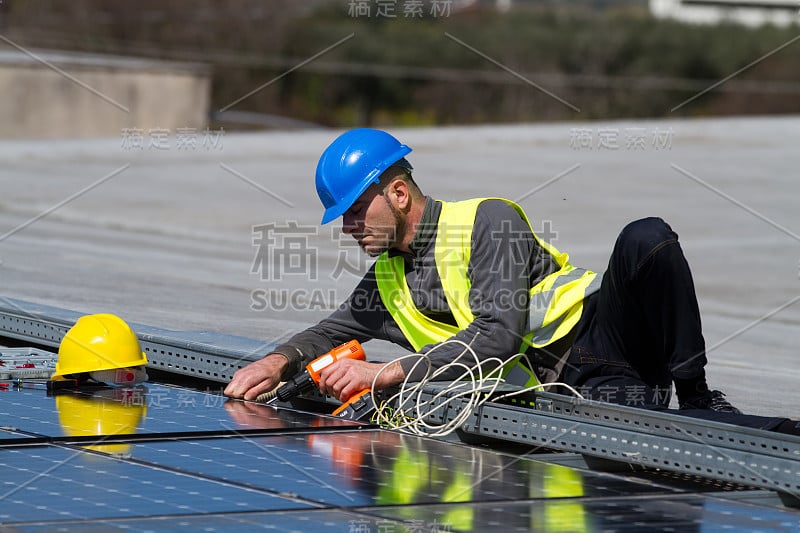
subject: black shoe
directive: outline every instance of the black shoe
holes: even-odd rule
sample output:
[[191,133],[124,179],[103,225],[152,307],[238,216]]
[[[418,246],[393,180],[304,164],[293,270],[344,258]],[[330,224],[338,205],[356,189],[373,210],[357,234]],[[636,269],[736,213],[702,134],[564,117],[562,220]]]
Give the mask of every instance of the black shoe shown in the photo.
[[685,402],[680,402],[680,409],[702,409],[728,413],[741,414],[741,411],[735,407],[725,399],[725,394],[718,390],[709,390],[706,394],[690,399]]

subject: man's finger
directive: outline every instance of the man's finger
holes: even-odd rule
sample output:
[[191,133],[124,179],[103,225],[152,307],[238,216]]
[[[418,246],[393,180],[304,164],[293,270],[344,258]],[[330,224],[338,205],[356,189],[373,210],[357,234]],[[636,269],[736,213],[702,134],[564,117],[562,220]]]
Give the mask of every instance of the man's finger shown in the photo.
[[328,375],[327,371],[325,372],[320,374],[320,379],[317,385],[319,390],[322,394],[326,394],[327,392]]
[[240,375],[238,376],[234,375],[233,379],[224,390],[224,394],[233,397],[242,397],[251,387],[251,382],[257,385],[258,380],[246,375]]
[[354,393],[356,388],[353,383],[349,383],[342,389],[341,394],[340,401],[345,401]]
[[321,374],[319,386],[321,392],[334,396],[336,396],[335,392],[335,388],[337,384],[343,377],[345,371],[342,370],[342,361],[339,361],[324,370]]
[[231,381],[226,387],[223,392],[224,395],[231,397],[238,397],[238,385],[235,381]]
[[260,382],[255,386],[250,388],[244,393],[243,398],[246,400],[250,401],[254,400],[262,393],[270,391],[274,387],[271,379]]

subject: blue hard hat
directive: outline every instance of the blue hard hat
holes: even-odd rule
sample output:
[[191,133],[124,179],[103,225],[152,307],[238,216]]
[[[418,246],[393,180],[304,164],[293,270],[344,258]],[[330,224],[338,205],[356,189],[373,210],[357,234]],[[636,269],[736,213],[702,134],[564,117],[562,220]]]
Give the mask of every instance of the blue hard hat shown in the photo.
[[320,157],[316,171],[316,187],[317,193],[325,209],[322,220],[323,225],[344,214],[372,183],[378,183],[381,175],[387,168],[402,161],[403,166],[410,170],[410,165],[402,158],[413,150],[401,143],[393,136],[383,131],[366,128],[361,128],[345,132],[332,142]]

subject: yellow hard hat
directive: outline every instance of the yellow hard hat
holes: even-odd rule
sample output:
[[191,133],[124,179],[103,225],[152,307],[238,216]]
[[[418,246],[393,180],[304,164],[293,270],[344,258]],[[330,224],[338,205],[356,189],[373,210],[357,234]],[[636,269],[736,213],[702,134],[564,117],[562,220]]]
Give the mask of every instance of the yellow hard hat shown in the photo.
[[142,351],[137,337],[127,323],[116,315],[108,314],[83,315],[64,336],[59,347],[56,370],[52,378],[62,377],[66,375],[122,368],[129,368],[147,364],[147,357]]
[[[66,436],[108,436],[132,434],[136,432],[139,425],[146,415],[146,407],[143,401],[127,404],[117,401],[95,396],[91,397],[79,396],[72,394],[61,394],[55,397],[55,401],[60,423]],[[128,455],[130,450],[130,444],[101,444],[86,447],[90,449],[116,455]]]

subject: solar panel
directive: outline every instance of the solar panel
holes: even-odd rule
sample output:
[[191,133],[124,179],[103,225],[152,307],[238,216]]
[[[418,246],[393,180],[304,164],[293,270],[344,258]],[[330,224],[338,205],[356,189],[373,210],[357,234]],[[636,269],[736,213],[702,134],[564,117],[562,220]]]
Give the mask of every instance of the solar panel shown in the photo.
[[[56,525],[58,531],[68,532],[91,533],[95,531],[105,533],[110,530],[133,531],[140,533],[147,533],[160,531],[196,533],[201,532],[236,532],[259,531],[290,533],[307,533],[311,531],[323,531],[327,533],[409,533],[413,531],[401,522],[386,518],[374,517],[358,512],[334,509],[305,509],[297,511],[247,512],[220,514],[189,515],[177,517],[169,516],[151,516],[128,519],[105,519],[101,521],[59,521]],[[15,531],[24,532],[51,531],[54,526],[53,522],[27,522],[13,524]],[[417,531],[428,533],[433,530],[427,528]]]
[[[177,469],[190,469],[208,476],[260,488],[297,494],[321,504],[349,506],[358,505],[390,505],[450,501],[482,501],[527,498],[532,497],[531,479],[566,478],[569,468],[444,442],[381,430],[371,431],[324,433],[224,440],[216,439],[191,442],[160,442],[137,445],[134,456],[150,464]],[[582,497],[604,497],[666,491],[663,487],[590,473],[569,476],[569,482],[580,488]]]
[[797,514],[788,511],[751,505],[704,496],[690,495],[614,499],[564,499],[493,503],[430,505],[421,505],[398,508],[371,508],[359,509],[377,517],[368,522],[374,532],[379,519],[405,520],[409,524],[417,524],[428,529],[437,524],[443,529],[484,531],[501,530],[505,532],[554,531],[588,532],[679,531],[798,531],[800,524]]
[[190,432],[205,432],[261,429],[279,431],[322,427],[361,427],[363,423],[324,417],[318,415],[247,402],[229,400],[214,392],[205,392],[159,384],[150,383],[136,388],[108,388],[71,392],[62,392],[49,397],[42,386],[9,390],[0,404],[0,419],[5,425],[34,434],[50,437],[92,435],[156,434]]
[[226,399],[218,394],[150,382],[136,389],[103,388],[48,396],[42,385],[12,388],[2,393],[0,443],[0,526],[22,531],[58,530],[217,531],[261,529],[283,531],[359,532],[488,530],[502,527],[504,531],[669,529],[685,530],[741,524],[791,530],[800,528],[797,513],[690,494],[654,482],[583,470],[539,460],[534,455],[518,455],[382,430],[366,424],[287,409]]
[[[91,519],[152,515],[175,515],[217,512],[262,511],[268,509],[294,509],[310,505],[264,491],[229,484],[139,464],[112,456],[79,449],[69,449],[51,446],[2,449],[0,456],[0,469],[3,473],[0,489],[0,522],[76,519]],[[125,453],[126,444],[98,445],[95,451],[119,454]]]

